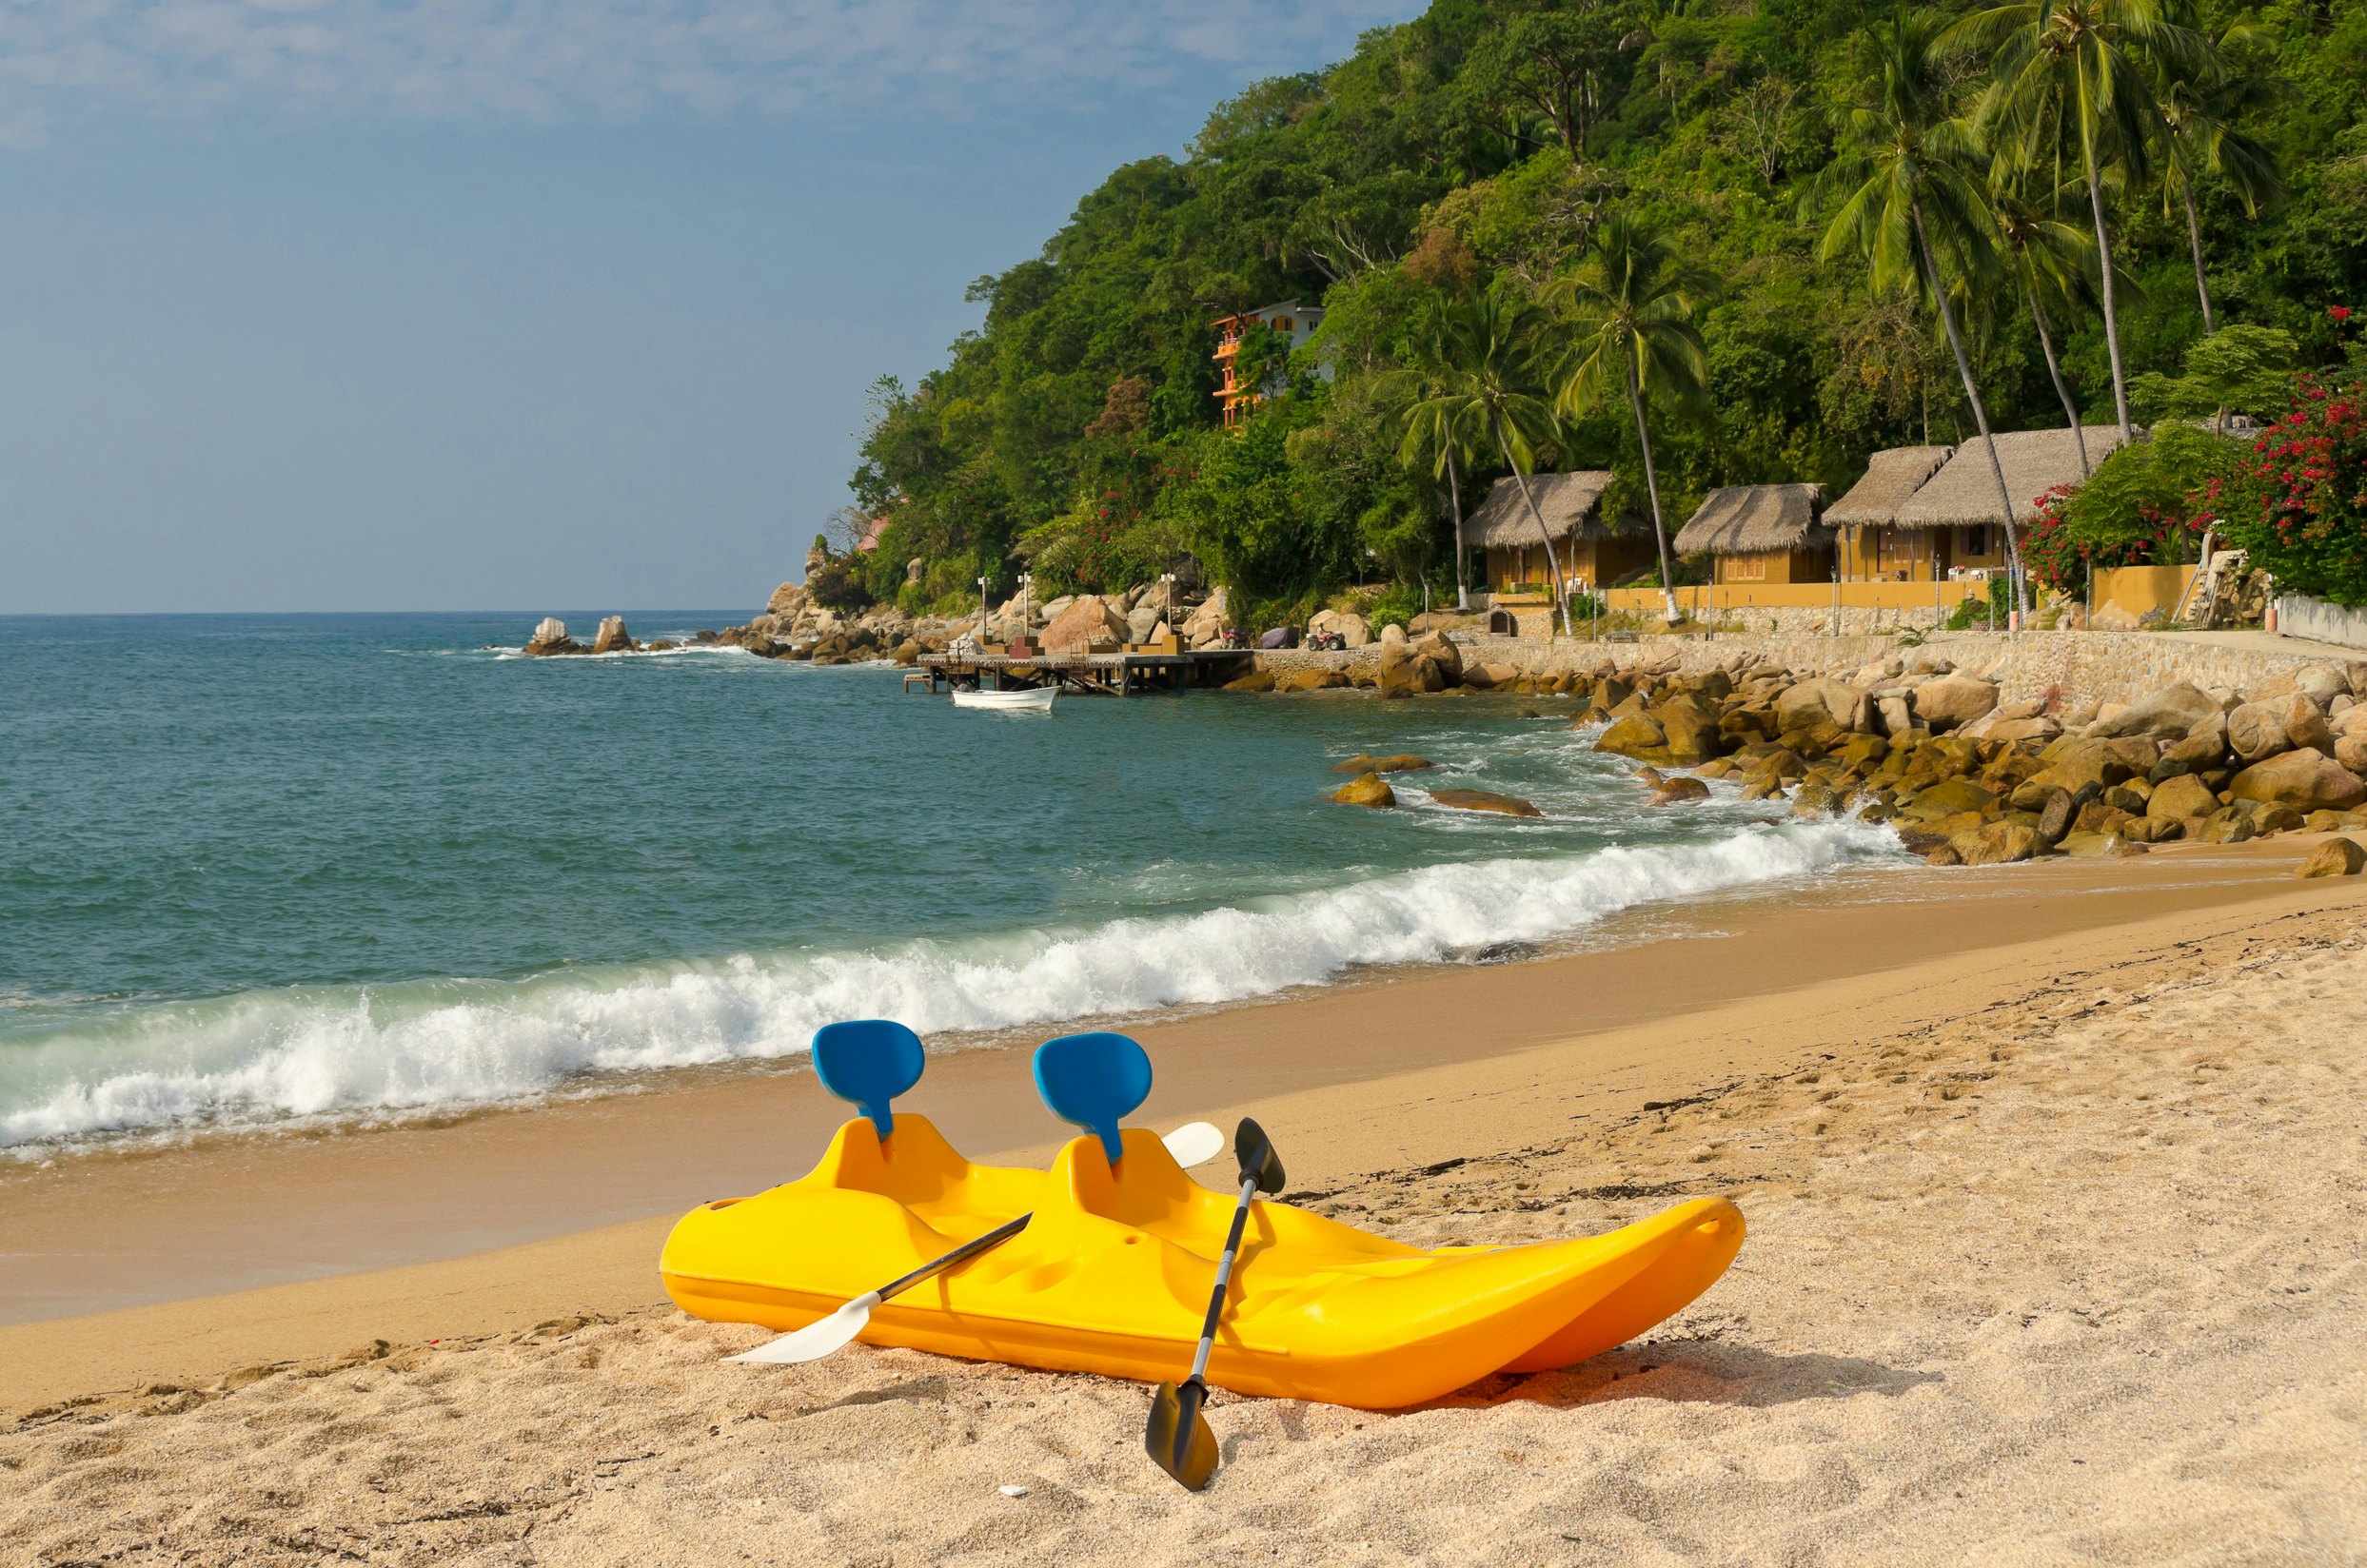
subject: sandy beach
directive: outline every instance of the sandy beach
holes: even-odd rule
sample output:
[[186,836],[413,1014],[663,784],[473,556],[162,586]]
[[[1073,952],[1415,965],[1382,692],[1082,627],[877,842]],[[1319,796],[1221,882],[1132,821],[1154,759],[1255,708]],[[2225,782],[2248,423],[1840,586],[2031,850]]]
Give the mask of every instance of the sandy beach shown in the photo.
[[[1139,1455],[1144,1388],[859,1347],[809,1368],[718,1365],[761,1333],[692,1322],[659,1300],[652,1261],[670,1191],[745,1174],[717,1148],[769,1121],[768,1170],[801,1169],[836,1111],[791,1073],[397,1131],[77,1162],[10,1178],[9,1251],[77,1203],[92,1256],[154,1236],[142,1193],[211,1193],[187,1245],[227,1256],[269,1192],[306,1191],[314,1225],[365,1225],[386,1184],[443,1167],[425,1210],[518,1182],[516,1147],[539,1147],[569,1186],[634,1126],[677,1155],[612,1165],[605,1200],[660,1213],[478,1253],[0,1328],[6,1554],[44,1565],[150,1552],[174,1561],[922,1562],[1196,1561],[1230,1553],[1324,1562],[2355,1561],[2367,1536],[2366,1119],[2355,1092],[2367,930],[2357,884],[2295,882],[2291,843],[1936,877],[1889,900],[1706,911],[1700,937],[1529,963],[1418,973],[1143,1029],[1163,1072],[1152,1120],[1256,1111],[1290,1157],[1292,1200],[1416,1244],[1515,1242],[1614,1227],[1684,1197],[1723,1192],[1743,1205],[1752,1236],[1725,1281],[1646,1340],[1567,1371],[1492,1381],[1390,1416],[1221,1396],[1213,1413],[1227,1465],[1206,1495],[1181,1494]],[[1042,1123],[985,1088],[1014,1064],[991,1049],[944,1058],[917,1100],[974,1149],[1042,1153]]]

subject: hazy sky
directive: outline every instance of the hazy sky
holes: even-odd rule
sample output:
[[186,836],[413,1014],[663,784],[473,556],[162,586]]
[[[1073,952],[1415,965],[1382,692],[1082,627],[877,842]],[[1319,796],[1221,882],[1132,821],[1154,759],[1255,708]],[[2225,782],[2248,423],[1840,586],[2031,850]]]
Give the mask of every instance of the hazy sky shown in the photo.
[[752,606],[796,565],[843,489],[871,380],[924,372],[976,316],[963,286],[1033,252],[1111,166],[1180,147],[1214,100],[1250,79],[1336,59],[1363,28],[1416,12],[1420,0],[0,0],[0,612]]

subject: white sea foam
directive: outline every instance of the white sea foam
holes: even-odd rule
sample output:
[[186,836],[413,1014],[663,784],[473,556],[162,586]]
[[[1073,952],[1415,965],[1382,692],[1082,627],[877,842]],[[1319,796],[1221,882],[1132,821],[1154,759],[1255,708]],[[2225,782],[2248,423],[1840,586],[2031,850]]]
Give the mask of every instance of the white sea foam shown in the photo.
[[23,1155],[87,1135],[413,1112],[532,1096],[593,1075],[789,1056],[802,1051],[819,1025],[854,1016],[896,1016],[927,1035],[1233,1001],[1329,980],[1356,966],[1434,962],[1470,950],[1562,938],[1626,908],[1727,888],[1788,879],[1898,853],[1889,833],[1851,823],[1749,828],[1712,841],[1436,866],[1182,916],[1119,920],[1086,931],[1035,931],[836,952],[793,952],[602,971],[567,971],[523,981],[434,981],[376,988],[290,988],[197,1003],[143,1007],[11,1040],[0,1053],[0,1147]]

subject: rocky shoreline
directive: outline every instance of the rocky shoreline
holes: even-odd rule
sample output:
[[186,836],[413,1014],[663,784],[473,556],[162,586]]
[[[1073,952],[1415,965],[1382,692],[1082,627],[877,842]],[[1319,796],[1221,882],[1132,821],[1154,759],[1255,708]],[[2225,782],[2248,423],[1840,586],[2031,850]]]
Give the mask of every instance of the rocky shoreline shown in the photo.
[[[1933,865],[1992,865],[2051,854],[2131,856],[2164,842],[2233,843],[2283,833],[2367,833],[2367,661],[2314,664],[2264,677],[2249,690],[2172,682],[2127,703],[2065,704],[2060,692],[2006,701],[1996,664],[1963,670],[1934,649],[1884,656],[1841,676],[1796,670],[1752,651],[1734,651],[1709,669],[1623,665],[1606,657],[1590,670],[1534,675],[1468,664],[1450,637],[1420,638],[1384,637],[1371,680],[1385,696],[1481,688],[1563,696],[1583,704],[1575,725],[1600,728],[1593,750],[1637,760],[1656,808],[1706,798],[1708,778],[1738,781],[1744,799],[1786,803],[1798,817],[1837,816],[1887,825]],[[1332,798],[1371,809],[1395,804],[1384,774],[1425,765],[1418,757],[1355,758],[1340,767],[1357,774]],[[2300,867],[2301,875],[2357,874],[2367,863],[2367,847],[2339,835],[2318,846]],[[1344,671],[1258,671],[1233,689],[1288,691],[1349,685]],[[1492,797],[1444,803],[1519,814],[1524,802]]]

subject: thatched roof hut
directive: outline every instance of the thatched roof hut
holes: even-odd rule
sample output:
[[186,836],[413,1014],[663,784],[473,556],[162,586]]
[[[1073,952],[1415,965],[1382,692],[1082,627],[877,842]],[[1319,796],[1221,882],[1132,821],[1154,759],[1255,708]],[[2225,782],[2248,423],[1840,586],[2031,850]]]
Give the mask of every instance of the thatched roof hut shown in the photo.
[[1825,523],[1835,528],[1894,523],[1899,510],[1946,461],[1956,448],[1946,445],[1921,445],[1882,450],[1871,454],[1865,474],[1836,502],[1824,511]]
[[[1601,519],[1599,502],[1613,477],[1608,470],[1529,475],[1528,484],[1549,536],[1558,542],[1572,536],[1596,540],[1610,538],[1611,531]],[[1521,547],[1538,542],[1538,530],[1514,477],[1499,479],[1486,500],[1466,519],[1466,539],[1474,544],[1490,547]]]
[[1830,532],[1820,525],[1823,487],[1804,482],[1721,487],[1710,491],[1673,541],[1678,554],[1748,555],[1788,551],[1810,545],[1830,543]]
[[[2118,426],[2088,426],[2076,433],[2069,427],[2002,434],[1994,438],[2017,523],[2028,524],[2037,517],[2037,500],[2057,484],[2078,486],[2083,480],[2079,442],[2082,436],[2090,470],[2121,442]],[[1959,446],[1945,463],[1897,509],[1892,521],[1901,528],[1921,529],[2003,523],[1996,480],[1982,440],[1977,437]]]

